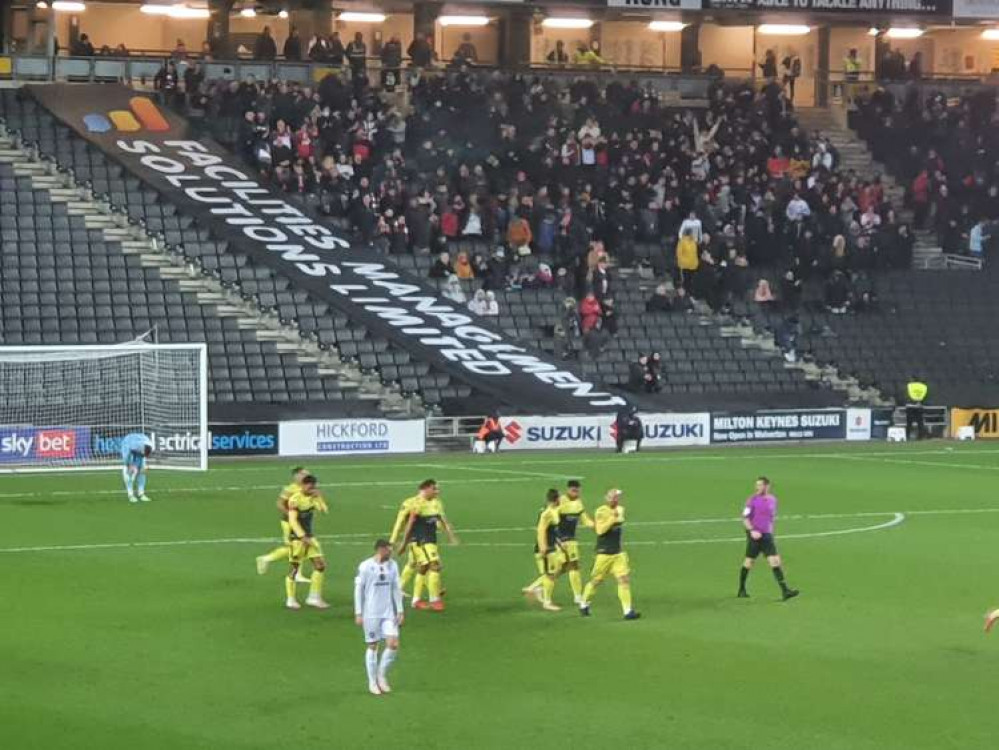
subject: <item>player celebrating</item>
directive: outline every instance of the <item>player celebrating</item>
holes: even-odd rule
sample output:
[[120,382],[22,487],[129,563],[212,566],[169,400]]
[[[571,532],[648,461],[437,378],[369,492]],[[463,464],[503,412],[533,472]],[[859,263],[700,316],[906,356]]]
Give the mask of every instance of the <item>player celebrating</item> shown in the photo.
[[555,489],[549,489],[546,496],[546,506],[540,513],[536,531],[537,539],[535,548],[540,564],[542,596],[542,608],[548,611],[559,611],[561,608],[552,602],[556,578],[562,568],[564,558],[558,536],[559,522],[559,492]]
[[633,609],[630,585],[630,570],[628,554],[623,551],[621,542],[624,519],[624,508],[620,504],[621,491],[617,489],[610,489],[605,496],[606,502],[595,511],[595,528],[597,536],[596,557],[589,581],[586,585],[580,605],[581,615],[590,616],[590,602],[595,589],[610,572],[618,581],[618,595],[626,621],[639,619],[640,614]]
[[[124,465],[122,472],[127,492],[128,502],[133,503],[138,501],[149,502],[150,498],[145,493],[147,470],[147,459],[151,455],[153,448],[152,440],[143,433],[130,433],[123,438],[121,444],[121,457]],[[133,490],[133,483],[137,491],[137,495]]]
[[[402,592],[397,564],[391,559],[392,549],[390,542],[380,539],[375,543],[375,555],[360,564],[355,578],[354,595],[355,623],[363,629],[366,643],[365,661],[370,692],[375,695],[387,694],[391,691],[386,678],[389,669],[396,659],[399,646],[399,628],[404,620]],[[385,645],[379,661],[378,648],[382,641]]]
[[[261,575],[265,574],[270,563],[286,559],[290,557],[290,526],[287,519],[288,513],[288,500],[301,489],[301,480],[309,473],[305,467],[297,466],[292,471],[292,481],[281,490],[277,502],[277,507],[279,511],[282,545],[275,548],[270,552],[256,558],[257,573]],[[299,582],[307,582],[307,579],[300,578]]]
[[289,609],[298,610],[301,606],[297,600],[295,584],[303,559],[308,559],[313,569],[309,594],[306,600],[307,605],[320,609],[326,609],[330,606],[322,599],[323,582],[326,565],[321,546],[313,534],[313,518],[315,511],[328,512],[328,505],[317,488],[317,480],[312,474],[306,474],[300,481],[298,490],[287,502],[290,537],[290,571],[285,581],[286,593],[286,605]]
[[[410,516],[417,507],[420,501],[425,498],[427,490],[421,489],[417,495],[403,500],[399,510],[388,541],[393,545],[397,544]],[[407,587],[416,570],[416,563],[414,557],[412,544],[408,549],[407,561],[403,568],[400,579],[400,585],[403,590]]]
[[580,559],[578,542],[576,538],[577,527],[580,519],[586,527],[593,528],[594,523],[585,510],[581,496],[581,483],[577,480],[569,480],[566,486],[566,492],[559,498],[558,509],[559,518],[558,535],[570,584],[573,594],[575,604],[579,605],[582,601],[583,585],[580,570]]
[[747,543],[745,557],[740,573],[738,597],[747,598],[746,582],[755,560],[761,553],[765,555],[775,578],[782,591],[782,600],[788,600],[799,595],[799,591],[787,586],[773,534],[777,510],[777,498],[771,494],[771,483],[767,477],[761,476],[756,480],[754,493],[746,502],[743,514],[743,523],[747,536]]
[[[408,545],[412,544],[412,552],[417,568],[413,592],[413,608],[443,611],[445,607],[440,597],[442,589],[441,566],[437,541],[437,527],[442,526],[448,535],[451,544],[459,544],[458,540],[444,513],[443,506],[439,498],[439,488],[435,480],[429,479],[420,484],[420,498],[411,512],[405,530],[399,552]],[[422,600],[424,584],[429,590],[429,604]]]

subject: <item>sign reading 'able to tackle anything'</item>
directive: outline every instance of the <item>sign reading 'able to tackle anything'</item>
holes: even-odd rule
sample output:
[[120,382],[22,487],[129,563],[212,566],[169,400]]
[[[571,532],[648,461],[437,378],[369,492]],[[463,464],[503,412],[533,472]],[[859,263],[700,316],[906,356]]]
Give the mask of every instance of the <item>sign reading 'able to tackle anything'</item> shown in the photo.
[[62,85],[28,86],[32,95],[53,114],[187,214],[195,216],[200,226],[261,266],[267,266],[372,331],[504,404],[551,412],[604,411],[623,404],[625,400],[582,379],[564,366],[510,339],[467,310],[439,297],[419,280],[406,275],[368,249],[354,247],[348,239],[260,183],[229,152],[208,139],[195,137],[186,121],[121,85]]

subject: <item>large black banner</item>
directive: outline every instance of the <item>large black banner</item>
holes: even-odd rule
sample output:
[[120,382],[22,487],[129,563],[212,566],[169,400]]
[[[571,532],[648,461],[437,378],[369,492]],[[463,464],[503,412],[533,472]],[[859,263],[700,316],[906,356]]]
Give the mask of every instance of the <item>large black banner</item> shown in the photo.
[[228,151],[208,139],[195,140],[186,121],[122,85],[62,85],[28,86],[30,93],[58,118],[152,188],[196,218],[200,226],[252,258],[290,278],[298,285],[422,360],[430,362],[497,400],[498,404],[545,412],[601,412],[624,403],[622,398],[606,392],[538,352],[507,339],[465,308],[458,308],[371,251],[353,247],[349,240],[257,181]]
[[707,10],[757,10],[791,12],[796,11],[819,12],[844,12],[862,14],[922,15],[951,15],[952,0],[703,0],[703,7]]

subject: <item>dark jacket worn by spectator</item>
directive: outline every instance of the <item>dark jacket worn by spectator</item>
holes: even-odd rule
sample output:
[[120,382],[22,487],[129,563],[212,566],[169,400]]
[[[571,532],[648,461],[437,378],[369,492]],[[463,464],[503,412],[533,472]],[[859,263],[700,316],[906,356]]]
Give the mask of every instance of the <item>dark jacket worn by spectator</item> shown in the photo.
[[259,60],[272,61],[276,59],[277,55],[277,49],[275,41],[271,35],[271,31],[269,26],[265,26],[260,35],[257,37],[254,48],[254,59]]

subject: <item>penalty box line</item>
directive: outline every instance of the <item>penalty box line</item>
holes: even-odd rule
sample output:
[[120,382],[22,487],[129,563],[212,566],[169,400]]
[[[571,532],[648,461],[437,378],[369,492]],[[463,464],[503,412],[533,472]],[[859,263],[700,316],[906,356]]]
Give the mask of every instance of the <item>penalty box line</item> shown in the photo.
[[[143,548],[154,548],[246,543],[265,544],[277,542],[274,537],[236,537],[234,538],[149,541],[35,546],[29,547],[0,548],[0,553],[10,554],[55,551],[80,551]],[[906,512],[876,512],[787,516],[784,520],[796,520],[842,518],[866,518],[878,516],[892,516],[889,520],[877,524],[818,532],[804,532],[780,535],[782,539],[808,539],[864,533],[888,529],[899,525],[906,520]],[[744,541],[745,536],[735,537],[669,540],[630,540],[626,546],[679,545],[719,543],[730,543]],[[320,539],[331,542],[337,546],[367,546],[378,536],[378,532],[325,535],[316,535]],[[726,523],[738,523],[739,518],[726,517],[707,519],[679,519],[631,522],[628,526],[657,526]],[[535,531],[534,527],[496,527],[475,529],[458,529],[463,534],[514,532],[524,532]],[[467,547],[509,547],[526,548],[528,542],[472,542],[461,544]],[[995,509],[917,511],[923,514],[936,514],[999,511]]]

